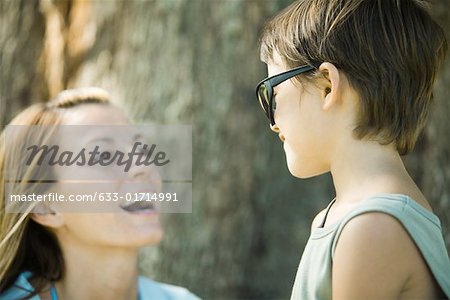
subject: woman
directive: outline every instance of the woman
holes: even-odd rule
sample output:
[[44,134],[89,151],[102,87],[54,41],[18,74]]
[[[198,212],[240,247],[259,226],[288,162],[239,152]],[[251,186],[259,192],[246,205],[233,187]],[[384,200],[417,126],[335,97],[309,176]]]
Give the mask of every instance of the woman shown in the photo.
[[[130,149],[135,142],[128,133],[120,134],[120,128],[130,128],[128,121],[120,110],[109,103],[107,92],[96,88],[86,88],[65,91],[49,102],[34,105],[19,114],[9,125],[19,125],[20,130],[7,136],[4,132],[0,151],[1,181],[0,204],[2,208],[0,212],[0,299],[142,299],[199,299],[186,289],[153,281],[138,275],[138,251],[142,246],[159,244],[163,234],[155,208],[152,204],[115,202],[104,203],[96,205],[97,213],[74,213],[75,206],[79,204],[31,202],[25,206],[21,203],[11,205],[4,196],[13,175],[20,178],[20,183],[14,186],[14,193],[38,194],[54,192],[65,195],[82,191],[86,195],[98,190],[119,194],[131,191],[141,183],[147,188],[146,192],[158,192],[161,187],[161,181],[157,172],[150,168],[133,166],[128,172],[120,172],[118,168],[91,166],[75,166],[76,173],[67,167],[42,168],[35,160],[25,166],[19,163],[15,166],[9,158],[5,162],[5,155],[16,155],[30,139],[31,128],[46,128],[35,137],[40,142],[56,141],[58,145],[71,149],[79,145],[99,145],[103,148]],[[67,133],[73,128],[84,128],[75,135]],[[97,179],[104,183],[88,184],[92,179]],[[19,206],[21,213],[7,212]],[[67,178],[76,179],[73,185],[67,183]],[[66,134],[60,134],[62,128],[66,128]],[[95,130],[91,128],[102,128],[105,130]],[[79,179],[90,179],[84,182]],[[50,183],[45,185],[42,180]]]
[[278,134],[283,145],[289,170],[297,178],[306,178],[331,172],[337,196],[312,222],[311,234],[301,259],[292,291],[292,299],[442,299],[450,296],[450,263],[441,230],[440,220],[433,212],[429,203],[404,167],[401,157],[411,151],[425,123],[431,102],[433,85],[437,72],[445,57],[447,48],[444,32],[425,10],[422,1],[408,0],[307,0],[300,0],[293,3],[266,25],[261,41],[261,58],[267,64],[269,77],[257,86],[257,96],[274,132]]

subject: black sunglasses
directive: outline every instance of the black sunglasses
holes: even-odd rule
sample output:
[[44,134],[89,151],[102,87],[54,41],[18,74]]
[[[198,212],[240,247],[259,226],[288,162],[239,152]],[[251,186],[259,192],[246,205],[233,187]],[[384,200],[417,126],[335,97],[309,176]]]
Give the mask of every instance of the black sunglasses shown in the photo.
[[265,113],[271,124],[271,125],[275,125],[274,116],[275,110],[273,106],[273,95],[274,87],[291,78],[302,73],[303,73],[314,69],[318,67],[307,65],[301,66],[265,79],[260,82],[257,86],[256,91],[256,95],[259,101],[261,106]]

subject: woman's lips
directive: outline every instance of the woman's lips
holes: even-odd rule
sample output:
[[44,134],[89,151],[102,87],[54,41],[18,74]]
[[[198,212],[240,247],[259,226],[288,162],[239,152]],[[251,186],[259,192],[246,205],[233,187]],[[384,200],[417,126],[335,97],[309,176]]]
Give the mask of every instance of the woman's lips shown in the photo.
[[155,209],[155,205],[148,201],[143,200],[139,201],[132,201],[128,203],[124,204],[121,204],[120,207],[124,210],[131,213],[135,213],[152,210],[154,211]]
[[280,140],[284,143],[285,139],[285,138],[280,132],[278,135]]
[[157,209],[155,204],[151,199],[151,195],[154,193],[150,193],[146,192],[148,193],[138,193],[137,199],[133,199],[124,203],[120,204],[121,209],[129,213],[138,214],[149,214],[156,213]]

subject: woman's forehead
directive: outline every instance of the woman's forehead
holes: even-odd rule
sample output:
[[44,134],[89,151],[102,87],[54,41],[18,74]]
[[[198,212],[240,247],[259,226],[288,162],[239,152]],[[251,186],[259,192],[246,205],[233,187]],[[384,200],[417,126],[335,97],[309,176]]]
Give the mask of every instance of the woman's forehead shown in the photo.
[[83,104],[78,106],[67,109],[64,113],[62,124],[65,125],[129,125],[129,121],[124,114],[120,109],[112,105],[108,104]]

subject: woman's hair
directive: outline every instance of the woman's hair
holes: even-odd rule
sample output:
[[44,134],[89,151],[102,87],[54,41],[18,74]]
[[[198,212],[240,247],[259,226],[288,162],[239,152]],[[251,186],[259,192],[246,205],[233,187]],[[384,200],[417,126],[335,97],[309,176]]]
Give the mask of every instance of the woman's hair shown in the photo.
[[[403,156],[411,151],[426,121],[432,96],[432,88],[440,65],[445,58],[447,50],[447,44],[443,30],[428,14],[425,1],[417,0],[297,0],[269,22],[264,29],[261,40],[261,60],[267,63],[273,59],[274,50],[280,55],[286,67],[291,68],[304,64],[315,65],[325,62],[330,62],[347,75],[350,85],[359,93],[360,99],[359,111],[353,133],[358,139],[373,138],[383,145],[395,142],[398,152]],[[304,81],[310,81],[321,76],[319,71],[304,75]]]
[[[35,290],[30,296],[40,293],[49,281],[56,281],[62,277],[64,270],[64,262],[62,252],[57,239],[53,232],[29,218],[36,203],[28,204],[24,213],[6,212],[7,202],[5,195],[6,181],[11,179],[9,174],[6,174],[6,165],[10,160],[6,161],[5,155],[22,151],[27,132],[21,129],[20,134],[9,134],[7,141],[4,130],[0,137],[0,294],[13,284],[19,274],[24,271],[31,271],[33,275],[32,279]],[[23,125],[31,127],[37,125],[49,126],[49,128],[58,126],[64,118],[64,113],[73,107],[88,103],[106,104],[110,102],[107,92],[101,89],[90,87],[63,91],[51,101],[33,105],[22,112],[13,119],[9,125]],[[14,174],[19,174],[20,183],[16,187],[19,193],[42,193],[42,187],[33,175],[41,174],[36,163],[31,163],[25,170],[21,163],[19,167],[24,170],[14,170]],[[51,134],[51,130],[39,138],[42,142],[48,140]]]

